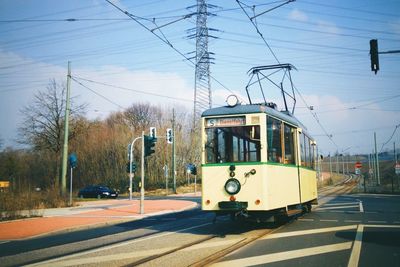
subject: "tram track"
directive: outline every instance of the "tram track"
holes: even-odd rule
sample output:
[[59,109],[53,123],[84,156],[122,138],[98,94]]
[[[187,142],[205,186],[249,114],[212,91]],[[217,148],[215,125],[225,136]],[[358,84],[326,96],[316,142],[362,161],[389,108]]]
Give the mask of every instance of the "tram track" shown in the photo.
[[[234,238],[230,244],[213,252],[205,257],[193,260],[191,263],[184,265],[187,266],[196,267],[209,266],[231,253],[264,237],[290,224],[295,219],[291,219],[290,221],[271,229],[260,229],[242,232],[239,237]],[[224,237],[227,233],[221,233],[218,235],[213,235],[185,244],[162,253],[139,260],[126,265],[124,266],[153,266],[162,260],[162,258],[168,257],[179,257],[179,254],[189,250],[196,250],[196,246],[202,246],[206,247],[207,242]],[[326,188],[319,194],[323,197],[326,197],[350,193],[357,186],[358,180],[350,179],[350,178],[337,184],[332,187]]]
[[[224,227],[227,228],[233,227],[236,231],[225,231],[195,240],[170,249],[161,253],[137,260],[133,262],[129,263],[123,266],[157,266],[164,262],[170,262],[172,258],[179,259],[181,260],[180,265],[194,267],[207,266],[216,262],[227,255],[278,230],[288,225],[292,220],[282,225],[270,224],[265,225],[257,224],[257,229],[254,229],[255,224],[239,224],[231,222],[227,223],[224,223]],[[186,256],[186,260],[182,258]]]

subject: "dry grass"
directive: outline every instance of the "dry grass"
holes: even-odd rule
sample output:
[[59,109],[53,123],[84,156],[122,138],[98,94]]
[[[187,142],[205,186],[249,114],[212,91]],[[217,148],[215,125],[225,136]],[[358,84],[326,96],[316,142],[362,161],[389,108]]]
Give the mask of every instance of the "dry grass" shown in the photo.
[[41,210],[45,208],[51,208],[64,207],[68,205],[68,200],[64,198],[60,197],[58,191],[54,190],[53,191],[33,192],[21,192],[17,193],[13,192],[0,192],[0,221],[5,220],[9,220],[22,218],[27,217],[34,217],[41,216]]

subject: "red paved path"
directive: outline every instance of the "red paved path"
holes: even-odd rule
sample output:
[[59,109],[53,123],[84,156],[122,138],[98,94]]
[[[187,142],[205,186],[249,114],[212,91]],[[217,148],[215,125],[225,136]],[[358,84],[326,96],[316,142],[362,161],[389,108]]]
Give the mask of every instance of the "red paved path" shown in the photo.
[[[165,212],[174,212],[195,207],[196,203],[190,201],[178,200],[145,200],[144,205],[145,215],[139,215],[139,200],[119,200],[111,201],[97,201],[92,205],[102,204],[118,204],[118,207],[105,206],[100,210],[84,212],[73,214],[59,215],[51,217],[46,217],[34,218],[12,221],[0,222],[0,240],[11,240],[28,238],[53,232],[98,224],[113,223],[124,220],[132,220]],[[90,207],[91,205],[85,205],[86,208]]]

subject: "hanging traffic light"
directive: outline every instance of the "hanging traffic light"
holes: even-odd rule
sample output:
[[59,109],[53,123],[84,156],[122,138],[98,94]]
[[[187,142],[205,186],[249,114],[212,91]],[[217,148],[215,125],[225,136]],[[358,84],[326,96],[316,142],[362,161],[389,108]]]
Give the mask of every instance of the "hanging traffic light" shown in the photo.
[[376,75],[377,71],[378,73],[379,67],[378,43],[377,39],[371,39],[370,42],[370,49],[371,67],[371,71],[374,71]]
[[173,136],[172,129],[168,128],[166,131],[166,139],[168,144],[172,144],[173,142]]
[[157,138],[155,137],[144,135],[144,157],[146,157],[156,152],[154,147],[156,142],[157,142]]

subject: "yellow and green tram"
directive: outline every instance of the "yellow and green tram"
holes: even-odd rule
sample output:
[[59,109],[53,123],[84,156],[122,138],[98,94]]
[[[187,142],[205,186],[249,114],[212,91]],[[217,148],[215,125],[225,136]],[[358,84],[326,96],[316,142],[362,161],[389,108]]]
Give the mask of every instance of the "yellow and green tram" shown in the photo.
[[218,214],[230,214],[235,217],[239,216],[250,217],[260,220],[267,220],[274,219],[278,215],[290,215],[300,210],[311,210],[311,204],[317,204],[317,177],[315,169],[316,151],[316,143],[307,132],[305,128],[290,112],[277,110],[276,105],[267,103],[243,105],[239,104],[209,109],[203,112],[202,117],[202,210],[207,211],[212,211]]

